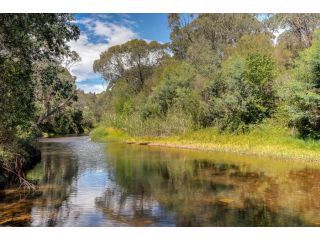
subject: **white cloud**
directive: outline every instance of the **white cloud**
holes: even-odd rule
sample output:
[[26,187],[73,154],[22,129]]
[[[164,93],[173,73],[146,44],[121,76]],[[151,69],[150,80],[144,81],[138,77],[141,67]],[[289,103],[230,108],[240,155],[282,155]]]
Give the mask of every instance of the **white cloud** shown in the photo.
[[[127,41],[139,37],[130,27],[118,24],[110,23],[92,19],[86,18],[88,19],[83,19],[77,20],[77,24],[81,24],[85,27],[86,31],[82,31],[80,37],[77,41],[71,41],[70,43],[71,49],[76,51],[80,56],[82,60],[77,64],[71,67],[71,73],[77,77],[77,81],[79,88],[84,89],[89,89],[89,85],[92,91],[102,91],[101,85],[94,85],[90,86],[89,84],[79,84],[83,81],[87,80],[95,79],[99,78],[99,75],[93,72],[92,67],[94,60],[98,59],[100,54],[105,51],[110,47],[116,45],[124,43]],[[93,38],[96,41],[92,41]]]
[[78,88],[82,90],[86,93],[90,93],[88,92],[95,93],[100,93],[105,90],[106,90],[107,84],[83,84],[79,83],[78,86]]
[[112,32],[112,29],[107,25],[99,21],[95,23],[94,29],[94,33],[99,36],[110,36]]

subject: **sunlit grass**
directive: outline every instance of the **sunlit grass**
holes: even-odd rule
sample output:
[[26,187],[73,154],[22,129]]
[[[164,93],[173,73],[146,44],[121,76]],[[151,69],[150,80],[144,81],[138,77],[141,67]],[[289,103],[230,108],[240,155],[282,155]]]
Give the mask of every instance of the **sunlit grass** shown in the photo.
[[110,127],[99,126],[93,130],[90,134],[91,138],[95,141],[102,141],[119,140],[123,140],[124,141],[129,139],[130,137],[123,131],[119,129],[112,128]]
[[103,141],[114,140],[135,142],[137,143],[146,142],[151,145],[157,145],[171,147],[184,148],[202,150],[229,152],[243,154],[251,154],[263,156],[267,156],[308,160],[320,160],[320,141],[312,140],[304,140],[299,138],[289,129],[282,126],[275,126],[270,122],[256,127],[248,133],[231,133],[221,132],[215,128],[208,128],[187,132],[188,133],[172,136],[163,137],[141,136],[130,136],[123,131],[114,128],[98,127],[91,134],[93,140]]

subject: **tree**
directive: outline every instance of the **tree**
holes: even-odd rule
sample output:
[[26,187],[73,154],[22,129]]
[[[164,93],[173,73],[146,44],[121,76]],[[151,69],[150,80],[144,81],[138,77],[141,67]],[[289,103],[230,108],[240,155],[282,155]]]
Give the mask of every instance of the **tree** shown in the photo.
[[319,30],[314,33],[312,46],[304,50],[300,55],[295,64],[296,64],[294,77],[294,81],[288,83],[287,92],[283,93],[283,97],[287,102],[287,107],[289,115],[290,123],[292,125],[297,129],[301,137],[306,138],[320,139],[320,33]]
[[60,112],[66,106],[71,104],[73,100],[77,100],[76,88],[75,83],[75,77],[72,76],[67,69],[54,63],[39,62],[35,67],[36,68],[34,76],[35,86],[35,98],[36,102],[39,107],[37,116],[39,115],[36,122],[37,125],[40,126],[49,121],[50,123],[50,118],[55,114]]
[[221,60],[218,55],[211,47],[209,42],[204,39],[198,39],[197,42],[190,44],[186,53],[186,61],[190,63],[191,65],[197,69],[197,72],[206,78],[209,78],[217,72],[221,62]]
[[272,54],[273,52],[273,37],[272,33],[268,32],[262,32],[264,33],[250,34],[246,34],[241,37],[237,42],[236,44],[229,46],[226,47],[225,50],[226,57],[236,54],[240,55],[241,56],[246,57],[254,52],[257,52],[265,54]]
[[169,65],[164,69],[161,81],[154,91],[150,96],[148,103],[144,107],[142,113],[142,118],[147,118],[153,115],[165,116],[171,108],[181,109],[183,111],[187,114],[192,116],[193,120],[197,121],[198,119],[200,104],[200,97],[198,93],[194,90],[194,86],[196,71],[191,65],[184,62],[181,63],[172,61],[170,65]]
[[1,172],[11,173],[20,180],[20,183],[30,186],[30,184],[24,179],[22,171],[26,159],[37,154],[37,150],[25,141],[21,141],[22,135],[25,139],[33,132],[31,127],[34,123],[35,119],[35,85],[32,78],[33,74],[33,64],[36,62],[46,61],[56,63],[64,57],[69,57],[71,54],[70,48],[67,43],[71,40],[77,40],[80,33],[78,28],[75,24],[74,19],[72,14],[0,14],[0,111],[0,164]]
[[203,35],[211,44],[212,49],[222,50],[221,46],[228,44],[235,44],[243,35],[247,34],[251,35],[262,31],[262,25],[256,17],[255,14],[200,14],[198,18],[193,21],[193,23],[196,29],[194,32],[196,36]]
[[41,60],[56,61],[63,56],[68,56],[71,52],[67,43],[71,40],[76,40],[79,36],[79,30],[73,21],[73,16],[70,14],[1,14],[0,17],[0,81],[0,143],[9,143],[9,138],[13,138],[17,127],[28,128],[31,124],[34,118],[34,100],[33,96],[34,84],[32,80],[32,63]]
[[72,50],[68,56],[62,56],[62,57],[60,61],[61,65],[66,68],[66,69],[70,71],[71,67],[75,65],[76,63],[81,61],[81,58],[77,52],[73,51]]
[[278,31],[280,29],[284,29],[291,32],[300,43],[305,47],[310,47],[312,42],[313,32],[319,27],[320,21],[320,14],[312,13],[307,13],[309,14],[303,13],[275,13],[277,14],[272,14],[267,18],[266,22],[269,27],[274,31]]
[[194,42],[193,40],[193,36],[191,23],[194,18],[197,17],[193,14],[186,14],[170,13],[172,14],[168,14],[168,25],[171,30],[170,36],[171,42],[170,47],[174,54],[177,59],[185,59],[187,50],[190,44]]
[[113,46],[101,54],[99,59],[95,61],[93,66],[94,72],[99,72],[108,83],[108,89],[112,88],[119,78],[123,78],[132,88],[135,92],[139,92],[143,86],[146,78],[150,76],[154,66],[157,66],[163,60],[166,55],[166,46],[155,41],[148,43],[146,41],[136,39],[127,42],[121,45]]
[[222,69],[219,77],[212,80],[209,85],[207,91],[208,98],[207,103],[208,105],[203,115],[202,124],[206,126],[214,124],[220,127],[220,129],[234,131],[239,130],[246,131],[250,124],[255,124],[260,122],[265,118],[270,116],[274,109],[275,105],[275,94],[273,84],[273,75],[274,63],[270,55],[266,55],[262,53],[254,52],[245,56],[241,56],[236,54],[230,57],[222,63]]
[[187,50],[192,43],[197,43],[200,39],[208,41],[212,50],[216,51],[219,57],[223,57],[224,55],[223,50],[226,45],[235,44],[243,35],[247,34],[251,35],[263,31],[263,24],[256,18],[255,14],[224,14],[216,13],[214,14],[199,14],[194,19],[190,17],[191,21],[182,23],[181,18],[185,15],[173,14],[169,14],[168,19],[169,25],[171,29],[171,48],[175,55],[179,59],[185,59]]

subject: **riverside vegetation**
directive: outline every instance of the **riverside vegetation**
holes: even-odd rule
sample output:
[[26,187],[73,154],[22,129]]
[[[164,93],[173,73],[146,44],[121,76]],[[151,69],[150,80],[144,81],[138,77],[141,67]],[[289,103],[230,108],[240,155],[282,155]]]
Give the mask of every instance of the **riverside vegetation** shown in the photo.
[[76,89],[75,78],[70,72],[70,67],[80,59],[79,55],[70,49],[68,42],[79,38],[80,32],[72,14],[0,14],[0,41],[0,183],[5,179],[18,179],[21,184],[28,185],[22,172],[39,154],[36,144],[36,137],[87,133],[94,127],[92,138],[98,140],[118,139],[117,140],[201,149],[228,151],[304,159],[318,159],[320,131],[320,43],[320,14],[168,14],[168,24],[171,30],[170,43],[147,42],[140,39],[133,39],[123,44],[110,47],[93,63],[93,71],[101,74],[108,84],[107,90],[99,94],[87,94]]
[[152,42],[148,43],[142,40],[133,40],[118,46],[111,47],[100,55],[93,67],[96,72],[100,73],[108,83],[108,89],[98,97],[106,99],[98,126],[90,135],[97,140],[105,140],[116,139],[133,143],[147,144],[210,150],[227,151],[290,158],[317,160],[319,151],[320,123],[319,93],[320,67],[320,33],[318,29],[320,18],[320,14],[271,14],[262,16],[254,14],[168,14],[168,21],[171,32],[171,42],[167,44]]
[[91,127],[90,113],[80,104],[76,102],[78,95],[75,84],[75,77],[70,74],[69,69],[71,65],[80,60],[79,55],[70,49],[67,42],[78,39],[80,33],[79,28],[75,25],[73,16],[69,14],[0,14],[0,123],[0,187],[9,181],[19,180],[21,185],[33,187],[24,177],[24,170],[33,166],[40,157],[36,139],[42,135],[81,133]]

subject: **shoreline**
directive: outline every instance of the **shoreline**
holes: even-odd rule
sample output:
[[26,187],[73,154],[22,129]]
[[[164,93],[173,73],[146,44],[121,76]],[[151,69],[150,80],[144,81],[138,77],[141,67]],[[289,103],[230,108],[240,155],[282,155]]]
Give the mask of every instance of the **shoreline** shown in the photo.
[[160,137],[133,137],[118,129],[101,127],[93,130],[90,135],[93,141],[102,141],[100,142],[116,141],[128,144],[163,147],[201,151],[209,151],[243,155],[250,155],[260,157],[269,157],[278,159],[297,160],[311,162],[320,162],[320,142],[309,142],[294,138],[288,138],[288,136],[283,136],[281,140],[281,136],[275,136],[270,139],[263,135],[225,135],[217,134],[208,130],[204,132],[195,132],[188,134],[176,136]]
[[200,146],[200,144],[194,144],[172,143],[163,143],[155,141],[146,142],[142,141],[121,141],[122,143],[136,145],[167,148],[183,149],[190,150],[208,152],[217,152],[229,154],[245,155],[248,156],[267,157],[282,160],[293,160],[311,162],[320,162],[320,158],[318,159],[312,157],[308,157],[290,154],[281,154],[273,153],[270,151],[261,151],[259,152],[254,150],[246,149],[239,150],[239,148],[232,149],[232,146],[216,146],[214,147],[211,142],[212,146],[208,147],[204,146]]

